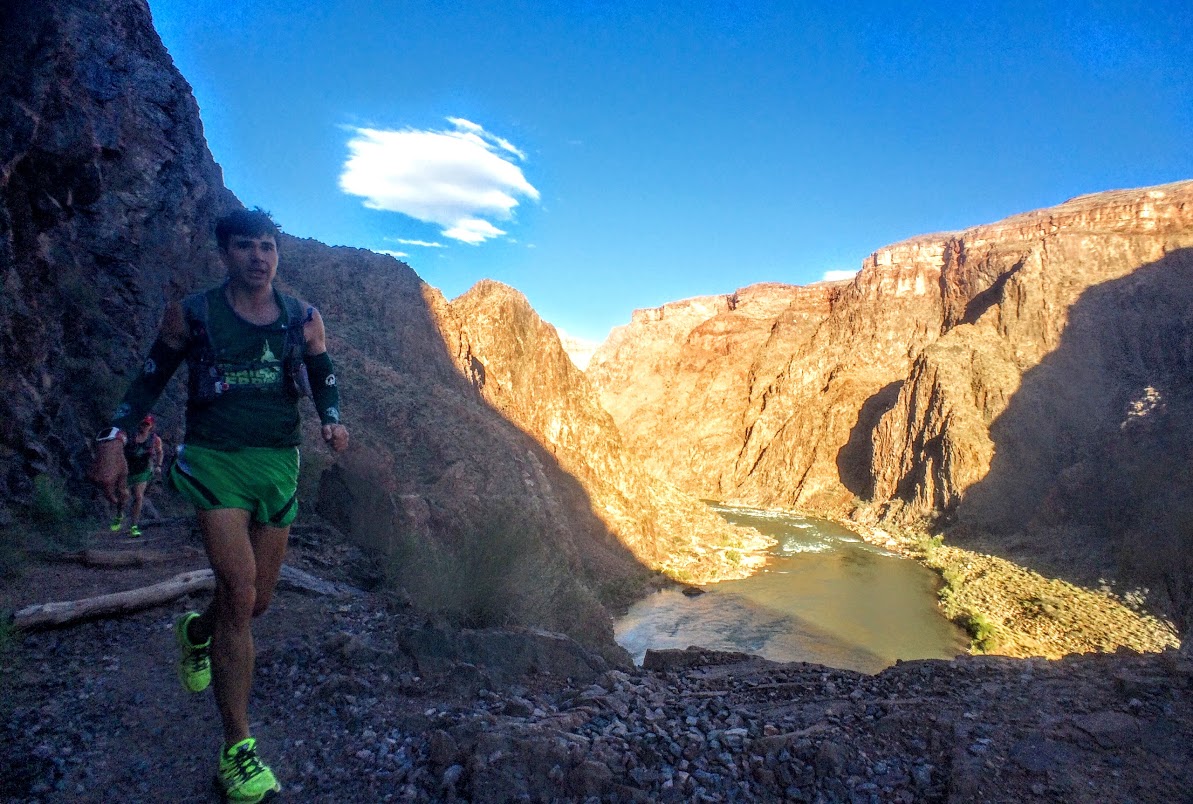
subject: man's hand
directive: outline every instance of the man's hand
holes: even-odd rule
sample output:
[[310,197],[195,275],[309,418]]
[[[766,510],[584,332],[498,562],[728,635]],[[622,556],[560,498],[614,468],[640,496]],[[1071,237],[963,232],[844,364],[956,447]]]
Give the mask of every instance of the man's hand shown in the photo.
[[118,439],[98,443],[95,458],[88,473],[88,478],[99,487],[105,498],[111,503],[121,505],[129,498],[129,491],[127,486],[128,466],[124,454],[122,441]]
[[349,441],[349,433],[346,427],[341,424],[326,424],[322,426],[322,436],[325,442],[336,452],[341,452],[347,448]]

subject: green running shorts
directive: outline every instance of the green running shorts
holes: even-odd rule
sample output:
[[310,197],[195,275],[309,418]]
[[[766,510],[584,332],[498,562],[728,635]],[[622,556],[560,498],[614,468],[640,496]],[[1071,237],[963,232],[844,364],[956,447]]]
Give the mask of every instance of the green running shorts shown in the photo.
[[152,469],[148,469],[143,472],[128,476],[127,483],[127,487],[131,489],[137,485],[143,483],[148,483],[152,476]]
[[198,510],[236,508],[250,511],[255,522],[275,527],[286,527],[293,522],[297,514],[297,486],[299,471],[299,451],[297,447],[274,448],[262,447],[249,447],[231,451],[216,450],[192,445],[182,445],[168,475],[168,485],[191,500]]

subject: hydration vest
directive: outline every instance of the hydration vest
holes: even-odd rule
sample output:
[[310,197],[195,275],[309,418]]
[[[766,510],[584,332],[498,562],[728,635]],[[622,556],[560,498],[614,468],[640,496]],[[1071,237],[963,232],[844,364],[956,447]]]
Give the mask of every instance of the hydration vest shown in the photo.
[[[189,334],[186,358],[188,363],[188,405],[206,407],[236,387],[228,383],[218,363],[209,325],[208,290],[185,297],[181,302]],[[281,358],[283,387],[287,395],[296,400],[310,395],[311,389],[303,356],[305,349],[304,324],[313,317],[314,307],[304,308],[298,299],[275,291],[275,296],[282,311],[282,328],[284,332],[284,344]]]

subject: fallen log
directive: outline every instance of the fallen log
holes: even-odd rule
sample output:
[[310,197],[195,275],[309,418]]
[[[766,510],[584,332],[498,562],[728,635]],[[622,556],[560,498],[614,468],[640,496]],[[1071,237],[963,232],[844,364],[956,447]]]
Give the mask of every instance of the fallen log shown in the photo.
[[357,596],[364,594],[362,591],[346,585],[324,580],[297,568],[284,564],[281,569],[279,586],[297,591],[338,598]]
[[16,628],[27,630],[56,627],[86,620],[130,613],[160,605],[196,591],[214,589],[214,577],[210,568],[182,573],[162,582],[146,587],[74,601],[66,601],[38,604],[24,608],[13,615],[13,624]]
[[[150,586],[73,601],[52,602],[30,606],[16,612],[12,618],[12,625],[21,630],[33,630],[63,626],[87,620],[121,615],[139,611],[166,603],[193,592],[213,590],[215,584],[212,569],[202,569],[181,573],[167,580]],[[296,568],[283,564],[279,586],[319,595],[341,598],[364,594],[360,590],[323,580]]]

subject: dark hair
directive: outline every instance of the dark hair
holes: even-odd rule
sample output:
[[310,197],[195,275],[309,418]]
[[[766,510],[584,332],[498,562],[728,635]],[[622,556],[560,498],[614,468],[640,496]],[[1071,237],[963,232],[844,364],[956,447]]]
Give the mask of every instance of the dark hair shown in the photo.
[[260,237],[268,235],[273,237],[276,242],[280,233],[280,229],[270,213],[257,206],[252,210],[241,209],[224,216],[217,221],[215,229],[217,243],[220,249],[227,249],[231,238],[235,236]]

